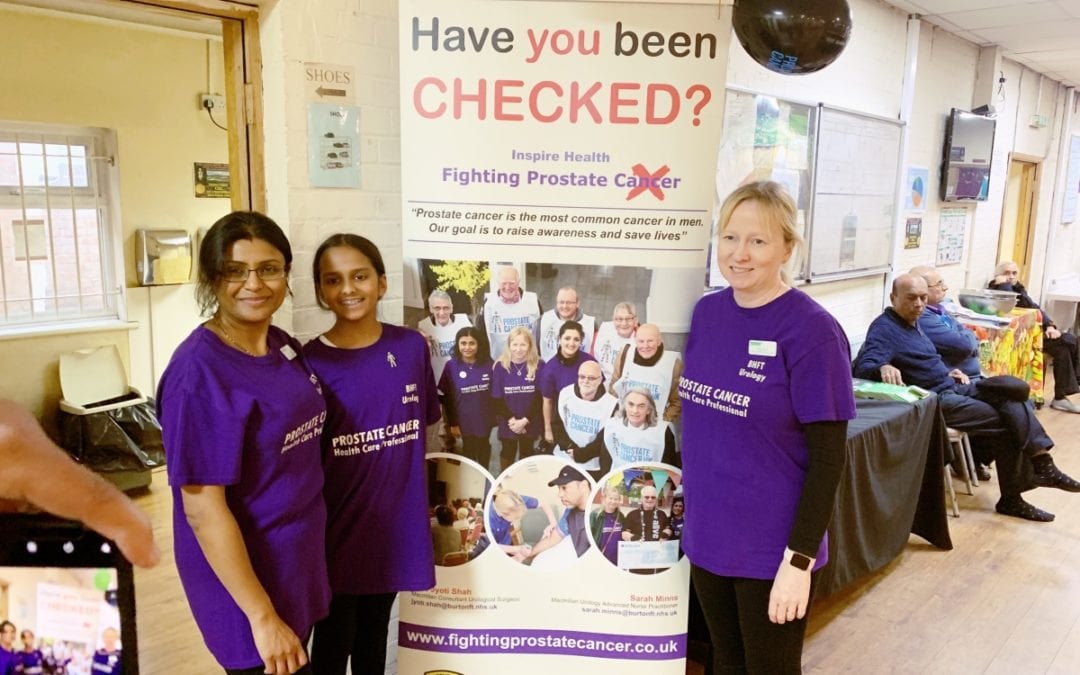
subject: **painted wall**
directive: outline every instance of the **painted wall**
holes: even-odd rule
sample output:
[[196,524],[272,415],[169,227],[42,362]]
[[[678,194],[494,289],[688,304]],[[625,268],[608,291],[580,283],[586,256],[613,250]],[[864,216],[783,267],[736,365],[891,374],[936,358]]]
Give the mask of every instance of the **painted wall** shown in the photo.
[[[1049,279],[1079,268],[1077,227],[1065,228],[1051,224],[1051,211],[1060,209],[1061,192],[1054,189],[1057,182],[1059,125],[1065,99],[1064,87],[1015,62],[1003,58],[1000,68],[1006,78],[1003,100],[996,100],[999,110],[988,201],[962,207],[967,210],[966,253],[961,263],[941,267],[950,288],[981,287],[990,276],[996,262],[1009,155],[1014,152],[1041,159],[1043,178],[1040,183],[1035,228],[1033,291],[1038,298],[1044,274]],[[815,74],[797,77],[776,75],[755,64],[734,41],[727,82],[762,92],[803,101],[816,102],[894,118],[899,117],[906,53],[907,15],[879,2],[851,0],[854,25],[849,45],[833,65]],[[903,164],[930,168],[930,190],[923,218],[922,246],[907,251],[900,247],[893,268],[899,272],[935,261],[941,208],[957,204],[943,204],[937,195],[946,116],[952,107],[969,110],[977,104],[976,79],[980,56],[980,48],[925,22],[920,25],[914,100],[908,127],[907,153]],[[867,326],[887,302],[889,275],[809,285],[805,288],[840,320],[855,348],[861,343]],[[1049,116],[1048,126],[1037,130],[1027,124],[1036,111]],[[992,86],[996,97],[998,71],[994,71]],[[1053,239],[1055,252],[1048,257],[1048,242]],[[897,237],[902,238],[904,229],[898,226]]]
[[[228,162],[226,133],[212,125],[205,112],[198,109],[198,93],[221,90],[223,79],[222,43],[169,31],[144,29],[102,20],[79,20],[52,12],[0,8],[0,92],[0,119],[105,127],[118,131],[120,188],[129,318],[141,322],[129,335],[127,330],[0,341],[3,375],[0,379],[0,394],[24,403],[49,422],[60,394],[56,371],[58,354],[81,347],[116,344],[120,349],[133,383],[145,390],[153,390],[153,349],[150,321],[153,305],[148,288],[135,288],[134,233],[139,228],[177,228],[193,232],[229,211],[229,199],[195,199],[193,189],[193,162]],[[171,325],[186,333],[197,319],[190,302],[191,285],[154,290],[169,300],[168,311],[158,311],[158,362],[162,357],[162,343],[177,339]]]

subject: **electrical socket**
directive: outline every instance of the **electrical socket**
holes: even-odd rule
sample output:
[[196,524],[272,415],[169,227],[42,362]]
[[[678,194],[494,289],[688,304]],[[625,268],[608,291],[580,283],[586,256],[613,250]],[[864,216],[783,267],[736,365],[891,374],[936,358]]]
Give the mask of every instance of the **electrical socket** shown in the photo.
[[225,97],[221,95],[205,94],[201,94],[199,101],[199,109],[203,110],[207,109],[224,111],[225,107]]

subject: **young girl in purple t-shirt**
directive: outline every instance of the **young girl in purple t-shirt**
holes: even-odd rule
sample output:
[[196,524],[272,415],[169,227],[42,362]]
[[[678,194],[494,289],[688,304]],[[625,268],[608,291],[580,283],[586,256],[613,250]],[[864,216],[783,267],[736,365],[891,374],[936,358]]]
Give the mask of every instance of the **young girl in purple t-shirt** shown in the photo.
[[492,363],[484,333],[472,326],[460,329],[456,334],[451,357],[444,368],[438,388],[442,393],[448,424],[452,435],[462,439],[462,454],[488,470],[491,456],[490,433],[496,421],[491,397],[492,373]]
[[441,418],[427,341],[418,331],[379,322],[376,308],[387,287],[384,262],[377,247],[367,239],[350,233],[331,236],[317,249],[312,266],[318,303],[335,314],[334,327],[304,346],[305,355],[323,384],[328,410],[323,439],[324,493],[327,509],[326,551],[332,597],[329,616],[315,626],[311,660],[316,674],[344,675],[350,660],[352,673],[382,673],[385,667],[387,633],[391,607],[398,591],[430,589],[435,583],[433,550],[428,513],[425,446],[427,428]]
[[534,454],[537,437],[542,429],[542,407],[539,383],[544,362],[540,359],[532,333],[526,326],[516,326],[508,335],[507,346],[494,365],[492,394],[499,420],[499,437],[502,447],[500,456],[501,470],[505,471],[517,458],[523,459]]

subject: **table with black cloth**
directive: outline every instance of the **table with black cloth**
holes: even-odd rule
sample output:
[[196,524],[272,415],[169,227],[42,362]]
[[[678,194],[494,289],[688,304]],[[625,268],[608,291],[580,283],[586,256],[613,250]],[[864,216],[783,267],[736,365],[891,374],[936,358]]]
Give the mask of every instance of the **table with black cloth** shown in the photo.
[[857,416],[848,425],[847,465],[838,490],[835,510],[829,526],[829,563],[819,572],[816,595],[822,597],[833,593],[861,577],[883,567],[896,557],[907,543],[910,533],[915,533],[939,549],[952,549],[944,492],[943,462],[952,455],[936,395],[913,403],[857,399]]

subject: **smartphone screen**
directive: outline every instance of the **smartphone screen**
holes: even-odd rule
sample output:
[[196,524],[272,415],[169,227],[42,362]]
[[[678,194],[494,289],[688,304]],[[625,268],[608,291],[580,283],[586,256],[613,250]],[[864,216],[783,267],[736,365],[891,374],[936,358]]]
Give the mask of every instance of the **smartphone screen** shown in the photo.
[[5,622],[0,633],[0,673],[5,659],[11,661],[13,672],[47,675],[125,675],[138,673],[131,566],[109,541],[75,523],[44,516],[5,516],[0,516],[0,620]]

